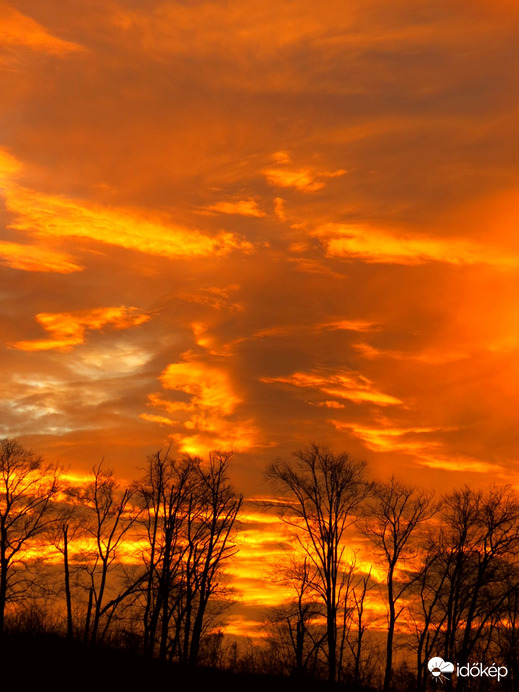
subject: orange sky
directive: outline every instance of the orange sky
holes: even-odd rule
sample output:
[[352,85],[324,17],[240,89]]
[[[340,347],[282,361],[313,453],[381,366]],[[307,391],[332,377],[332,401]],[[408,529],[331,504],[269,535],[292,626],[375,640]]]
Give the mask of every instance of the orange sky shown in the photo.
[[[233,483],[249,498],[266,491],[261,476],[266,463],[312,440],[369,460],[374,476],[396,475],[439,491],[467,482],[478,485],[507,480],[519,487],[519,434],[515,416],[519,392],[519,216],[518,57],[519,9],[516,2],[492,1],[331,0],[318,10],[310,0],[227,2],[21,0],[0,4],[0,272],[1,345],[0,436],[16,436],[50,459],[83,474],[104,456],[121,477],[134,478],[146,455],[171,442],[176,453],[235,447]],[[269,549],[268,529],[260,519],[254,523],[256,554]],[[255,571],[250,589],[262,582]]]

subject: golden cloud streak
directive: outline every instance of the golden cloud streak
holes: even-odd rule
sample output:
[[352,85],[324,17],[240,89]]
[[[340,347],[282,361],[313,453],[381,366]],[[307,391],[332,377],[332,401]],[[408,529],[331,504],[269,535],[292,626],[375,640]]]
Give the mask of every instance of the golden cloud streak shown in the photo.
[[232,312],[240,312],[244,310],[243,304],[233,301],[232,294],[240,290],[240,284],[232,284],[225,287],[210,287],[178,293],[178,296],[183,300],[209,306],[216,310],[226,310]]
[[22,165],[17,159],[7,152],[5,148],[0,148],[0,186],[3,187],[18,175],[19,175],[22,169]]
[[[290,167],[291,159],[287,152],[276,152],[272,157],[273,161],[279,167],[271,167],[263,170],[262,172],[269,184],[274,187],[291,188],[304,192],[314,192],[322,189],[325,185],[322,179],[338,177],[343,175],[347,172],[342,169],[334,171],[320,171],[311,167],[295,168]],[[275,205],[275,209],[277,216],[284,219],[284,213],[279,214],[279,198],[276,198]]]
[[10,344],[14,348],[26,351],[41,351],[50,350],[67,351],[85,342],[87,330],[99,330],[108,325],[116,329],[124,329],[145,323],[150,319],[149,315],[136,312],[138,308],[132,307],[120,306],[118,307],[108,307],[64,313],[40,313],[36,315],[36,319],[50,335],[49,339],[21,341]]
[[338,430],[348,430],[356,437],[364,442],[367,448],[376,452],[390,452],[399,451],[411,454],[440,447],[442,443],[428,438],[421,438],[420,436],[428,435],[445,430],[440,428],[426,427],[413,427],[401,428],[385,426],[378,428],[368,427],[351,423],[343,423],[335,420],[331,421]]
[[376,348],[367,343],[360,342],[352,345],[364,358],[371,360],[379,358],[383,358],[408,361],[411,360],[427,364],[441,364],[448,363],[465,359],[470,356],[470,352],[459,350],[448,350],[445,348],[435,350],[433,349],[424,350],[417,353],[389,350],[384,350]]
[[491,463],[472,458],[462,456],[432,455],[421,455],[419,459],[419,463],[430,468],[453,472],[466,473],[479,473],[490,474],[494,479],[497,475],[504,480],[509,481],[512,474],[501,465]]
[[201,362],[187,362],[170,364],[159,378],[165,388],[181,391],[191,395],[191,410],[199,409],[213,411],[219,415],[228,415],[232,413],[240,400],[234,393],[230,384],[228,376],[224,371]]
[[230,354],[236,346],[251,340],[267,338],[277,338],[294,335],[302,332],[306,332],[339,331],[368,332],[379,329],[380,325],[377,323],[361,320],[335,320],[333,321],[325,321],[310,325],[298,324],[275,325],[258,330],[249,336],[240,337],[229,342],[220,352],[226,355]]
[[0,40],[3,45],[18,47],[25,47],[55,55],[62,55],[73,52],[84,50],[82,46],[58,38],[47,32],[45,28],[32,19],[26,16],[4,3],[0,3]]
[[239,615],[234,615],[229,617],[227,622],[222,629],[228,636],[234,636],[256,638],[267,638],[267,633],[259,629],[261,624],[258,621],[247,619]]
[[506,268],[513,268],[519,266],[519,258],[496,249],[458,238],[440,238],[399,235],[392,232],[378,229],[331,223],[322,226],[311,233],[325,244],[327,255],[333,257],[354,258],[373,263],[388,263],[410,265],[417,265],[432,261],[461,265],[472,264],[486,264]]
[[280,169],[270,168],[263,171],[268,183],[273,187],[294,188],[303,192],[314,192],[324,188],[325,183],[317,178],[328,178],[343,175],[347,171],[341,170],[333,172],[317,172],[309,168],[295,169]]
[[7,242],[0,241],[0,261],[4,264],[14,269],[32,272],[53,272],[66,274],[82,270],[82,267],[73,260],[69,255],[36,245],[30,245]]
[[298,190],[306,192],[313,192],[324,188],[324,183],[316,180],[314,175],[310,169],[289,170],[287,169],[282,170],[274,169],[265,169],[263,172],[269,184],[273,186],[289,188],[292,187]]
[[365,377],[354,374],[342,372],[327,376],[316,373],[308,373],[298,372],[291,375],[273,378],[260,378],[264,382],[273,383],[277,382],[300,388],[312,388],[334,397],[349,400],[355,403],[367,402],[383,406],[403,404],[401,400],[397,398],[378,391],[374,388],[372,382]]
[[266,216],[266,213],[259,209],[257,202],[252,198],[235,202],[227,202],[221,201],[205,208],[208,210],[231,215],[239,215],[258,218]]
[[[81,266],[65,253],[37,245],[0,241],[0,262],[9,267],[20,270],[34,272],[53,272],[65,274],[83,270]],[[20,175],[23,166],[17,159],[4,149],[0,147],[0,187],[6,195],[14,187],[13,180]],[[0,35],[2,27],[0,20]]]
[[85,238],[95,241],[145,253],[169,258],[184,257],[222,256],[237,248],[247,252],[252,251],[252,245],[231,233],[221,231],[214,236],[208,236],[199,231],[158,219],[147,218],[127,209],[110,209],[86,205],[80,202],[62,197],[45,195],[22,187],[11,185],[6,193],[6,207],[18,217],[10,224],[11,228],[37,234],[42,237],[75,238]]
[[234,414],[237,407],[241,402],[241,398],[236,394],[227,372],[224,368],[192,360],[186,355],[187,361],[171,364],[161,373],[160,380],[164,389],[177,391],[181,397],[187,395],[188,400],[171,401],[156,393],[148,395],[149,405],[165,410],[168,415],[143,413],[139,415],[144,421],[181,426],[182,432],[174,432],[170,435],[184,453],[204,455],[215,449],[247,449],[256,444],[258,433],[251,421],[237,419]]

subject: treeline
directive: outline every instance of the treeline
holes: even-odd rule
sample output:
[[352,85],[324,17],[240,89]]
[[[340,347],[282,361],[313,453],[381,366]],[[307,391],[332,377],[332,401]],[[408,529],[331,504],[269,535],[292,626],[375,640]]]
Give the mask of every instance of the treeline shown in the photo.
[[[277,460],[266,472],[277,491],[275,503],[282,518],[292,529],[300,555],[286,571],[286,580],[293,585],[294,598],[271,617],[271,656],[295,676],[324,675],[331,681],[344,681],[354,688],[370,685],[378,689],[424,690],[446,681],[459,690],[519,690],[519,498],[510,486],[491,486],[485,491],[465,487],[438,498],[393,477],[387,482],[368,481],[366,464],[316,444],[294,453],[292,461]],[[473,676],[458,675],[457,665],[472,664]],[[501,666],[502,678],[497,681],[494,668]],[[360,547],[357,554],[347,548],[352,544]],[[485,677],[473,664],[488,669]]]
[[[149,457],[142,480],[123,488],[102,463],[94,468],[89,483],[69,484],[61,472],[12,439],[0,440],[0,635],[31,614],[30,603],[53,602],[54,627],[92,647],[111,640],[153,658],[189,664],[201,663],[294,676],[297,680],[325,678],[330,682],[347,683],[351,689],[423,690],[448,678],[456,689],[517,690],[519,677],[519,500],[510,486],[493,486],[484,491],[465,487],[438,498],[393,477],[387,482],[370,481],[366,464],[314,444],[270,465],[266,473],[274,491],[272,500],[263,502],[265,511],[277,512],[292,536],[293,551],[277,569],[276,579],[291,589],[292,598],[264,614],[265,639],[242,648],[226,641],[218,628],[233,596],[224,572],[227,561],[237,550],[235,541],[242,498],[229,484],[230,453],[214,452],[207,461],[188,455],[177,461],[162,451]],[[508,674],[500,679],[456,676],[449,664],[504,665]]]
[[[228,597],[223,565],[235,552],[234,526],[243,499],[231,487],[228,477],[229,453],[213,453],[205,463],[199,457],[187,456],[178,461],[161,452],[149,457],[144,477],[129,487],[121,488],[112,473],[101,464],[94,468],[90,482],[70,485],[58,468],[46,464],[31,451],[24,449],[16,440],[2,439],[0,443],[0,636],[9,624],[27,616],[35,602],[61,594],[67,636],[79,638],[91,646],[108,641],[114,630],[133,646],[138,639],[140,649],[146,656],[195,664],[199,658],[201,642],[221,613],[231,602]],[[55,563],[56,551],[63,558]]]

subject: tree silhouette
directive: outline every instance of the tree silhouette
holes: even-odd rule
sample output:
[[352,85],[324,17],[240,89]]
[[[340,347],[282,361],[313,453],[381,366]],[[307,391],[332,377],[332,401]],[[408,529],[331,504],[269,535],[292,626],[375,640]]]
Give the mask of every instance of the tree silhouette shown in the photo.
[[[513,638],[514,610],[518,604],[515,595],[519,590],[518,554],[519,550],[519,499],[509,486],[492,486],[486,493],[466,486],[444,496],[439,525],[431,531],[419,580],[420,594],[421,623],[418,629],[418,663],[419,689],[425,689],[426,662],[431,655],[442,655],[445,660],[466,662],[473,655],[492,651],[494,656],[499,653],[499,635],[504,633],[503,622]],[[461,678],[458,684],[461,690],[466,682]]]
[[243,496],[236,494],[229,481],[228,476],[229,463],[232,453],[215,451],[210,456],[207,464],[196,464],[196,483],[194,489],[194,499],[198,502],[200,510],[195,522],[188,521],[188,540],[190,547],[187,553],[186,574],[188,581],[190,572],[194,579],[194,591],[192,629],[187,622],[185,629],[186,634],[191,631],[188,661],[193,664],[198,660],[201,638],[205,628],[210,598],[222,588],[222,568],[225,562],[237,552],[233,537],[236,519],[242,503]]
[[[210,601],[221,588],[222,566],[236,551],[232,538],[236,519],[243,498],[233,490],[227,477],[231,452],[214,452],[206,463],[198,457],[186,456],[179,462],[160,452],[149,457],[145,478],[136,486],[140,504],[143,509],[142,522],[145,527],[148,547],[143,556],[146,572],[146,586],[143,592],[144,650],[151,656],[158,645],[159,658],[176,658],[184,662],[195,663],[198,659],[202,636],[207,628],[211,612]],[[221,600],[220,608],[228,604]]]
[[[405,567],[410,559],[417,556],[417,552],[411,543],[417,527],[432,517],[436,510],[432,503],[432,497],[414,487],[407,486],[393,476],[387,483],[375,483],[372,492],[372,499],[369,504],[367,520],[363,528],[364,533],[368,536],[386,565],[386,577],[388,620],[386,644],[386,660],[383,687],[384,692],[389,689],[393,668],[393,649],[396,623],[403,610],[400,601],[416,578],[416,569],[405,575]],[[397,576],[397,567],[402,573]]]
[[294,529],[300,547],[307,556],[312,569],[310,583],[324,605],[326,622],[326,650],[329,681],[336,681],[338,674],[338,661],[340,657],[338,650],[339,609],[344,600],[344,560],[346,531],[355,521],[357,512],[370,491],[370,485],[365,479],[366,464],[362,461],[354,461],[345,453],[335,455],[326,447],[314,444],[293,453],[293,461],[278,460],[268,467],[267,476],[281,496],[275,503],[283,520]]
[[301,561],[293,560],[286,566],[280,569],[280,574],[275,580],[286,587],[291,587],[292,597],[280,606],[270,608],[266,615],[266,622],[264,626],[267,632],[271,658],[276,661],[279,669],[297,679],[316,673],[318,662],[318,656],[326,637],[326,631],[318,622],[321,618],[323,610],[322,602],[316,599],[315,591],[311,588],[309,559],[306,555]]
[[[125,538],[137,519],[139,513],[130,504],[134,491],[130,488],[121,490],[112,470],[104,470],[102,462],[93,468],[91,482],[84,488],[77,490],[77,498],[84,510],[86,535],[91,539],[92,547],[85,550],[84,558],[89,579],[87,609],[84,630],[84,640],[94,645],[103,636],[117,607],[125,597],[134,591],[138,584],[131,585],[106,602],[109,572],[113,564],[117,564],[118,554]],[[108,616],[102,632],[100,633],[101,617]]]
[[60,488],[59,469],[52,465],[44,465],[41,457],[26,449],[16,440],[5,438],[0,440],[0,635],[4,633],[6,603],[21,597],[26,586],[22,571],[24,551],[44,535],[57,518],[53,513],[53,501]]
[[62,512],[57,523],[57,528],[53,542],[55,547],[63,556],[64,580],[65,596],[67,619],[67,636],[69,639],[73,637],[73,623],[71,582],[70,573],[70,543],[74,536],[78,532],[79,525],[73,521],[74,506],[72,506]]
[[181,573],[181,562],[186,546],[182,538],[183,527],[186,520],[186,505],[189,492],[189,480],[193,470],[190,464],[178,462],[169,457],[169,450],[164,454],[160,451],[148,457],[148,464],[144,478],[135,484],[137,501],[143,510],[139,522],[145,527],[147,548],[143,550],[142,557],[146,572],[142,598],[143,602],[143,649],[148,656],[153,656],[157,645],[161,660],[167,657],[171,623],[175,609],[175,600],[177,596],[177,588]]

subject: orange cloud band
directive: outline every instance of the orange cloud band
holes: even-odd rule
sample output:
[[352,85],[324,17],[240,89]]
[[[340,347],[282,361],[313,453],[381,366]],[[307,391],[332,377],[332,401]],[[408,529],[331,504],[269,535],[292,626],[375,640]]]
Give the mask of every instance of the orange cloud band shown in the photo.
[[108,325],[116,329],[124,329],[145,323],[150,319],[149,315],[137,312],[137,308],[133,307],[121,306],[117,307],[108,307],[65,313],[39,313],[35,318],[51,336],[47,339],[33,340],[15,342],[11,346],[17,349],[27,351],[35,351],[52,350],[65,351],[85,342],[85,335],[87,330],[99,330]]

